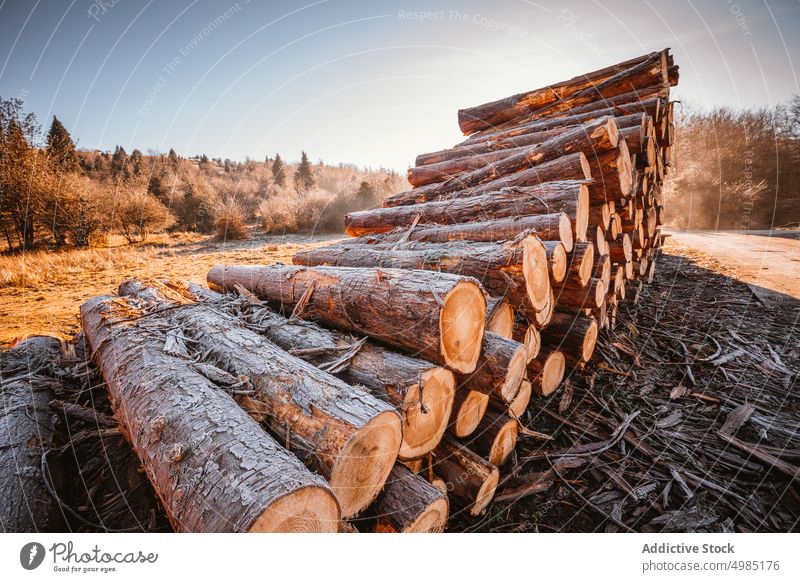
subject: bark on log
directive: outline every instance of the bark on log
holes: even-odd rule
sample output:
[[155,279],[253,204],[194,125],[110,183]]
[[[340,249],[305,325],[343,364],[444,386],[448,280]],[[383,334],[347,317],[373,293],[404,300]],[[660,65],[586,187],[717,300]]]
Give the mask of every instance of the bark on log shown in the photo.
[[47,407],[55,395],[54,389],[60,384],[53,373],[61,356],[61,339],[47,336],[32,336],[21,341],[5,352],[0,352],[0,436],[0,526],[4,532],[50,532],[63,531],[64,523],[61,509],[47,490],[44,480],[58,481],[59,469],[43,462],[43,454],[54,446],[56,416]]
[[522,315],[530,320],[532,319],[532,323],[540,329],[546,328],[556,308],[555,295],[552,287],[548,296],[548,300],[545,308],[541,311],[534,313],[532,317],[528,314],[523,313]]
[[[398,456],[401,461],[422,457],[432,451],[441,439],[451,414],[455,389],[455,380],[451,371],[422,360],[407,356],[349,334],[324,328],[314,323],[296,318],[287,319],[263,305],[250,305],[246,313],[240,316],[241,320],[252,329],[263,335],[284,350],[310,363],[335,375],[349,384],[365,386],[375,397],[395,405],[403,420],[403,438]],[[219,302],[226,296],[193,284],[170,282],[166,284],[195,301],[210,300]]]
[[637,88],[669,82],[666,50],[656,53],[652,53],[643,60],[624,69],[617,65],[560,83],[518,95],[458,111],[459,126],[464,134],[469,134],[521,118],[534,113],[553,115],[589,103],[600,101],[614,96],[633,91]]
[[[571,153],[591,151],[599,153],[615,149],[618,144],[618,130],[613,117],[605,117],[585,125],[578,126],[548,141],[526,148],[520,152],[472,171],[455,176],[443,182],[429,185],[429,195],[441,196],[498,179],[513,173],[551,161]],[[405,192],[388,198],[384,203],[384,207],[414,204],[416,197]]]
[[487,222],[476,222],[445,226],[418,226],[411,230],[400,230],[373,237],[363,237],[347,241],[347,245],[356,243],[380,245],[386,244],[396,248],[402,248],[402,241],[440,243],[456,241],[493,242],[514,240],[523,232],[536,235],[541,241],[560,241],[568,252],[573,248],[573,238],[571,221],[564,213],[521,217]]
[[396,228],[406,228],[414,224],[437,224],[444,225],[480,221],[485,222],[512,217],[553,214],[559,212],[567,214],[574,224],[576,240],[584,238],[589,215],[589,187],[583,182],[569,180],[546,183],[536,186],[504,188],[477,196],[420,203],[412,206],[398,206],[350,213],[345,216],[345,229],[348,235],[355,237],[388,232]]
[[633,187],[633,170],[627,146],[622,139],[615,150],[588,154],[588,160],[593,181],[589,188],[590,204],[599,204],[624,199],[631,194]]
[[437,475],[444,479],[453,501],[467,507],[470,515],[475,516],[479,515],[492,500],[499,480],[499,473],[496,467],[456,441],[446,436],[434,452],[435,462],[433,469]]
[[[443,191],[440,183],[433,183],[396,194],[391,197],[391,203],[387,205],[392,207],[413,205],[432,201],[474,197],[507,188],[534,186],[554,181],[571,180],[586,180],[591,179],[591,171],[586,156],[582,151],[567,154],[546,162],[467,187],[460,187],[454,190]],[[482,163],[477,169],[486,165]]]
[[[211,305],[197,303],[168,311],[170,319],[204,356],[204,360],[236,377],[245,376],[253,394],[242,397],[240,403],[258,422],[265,422],[282,443],[311,468],[327,479],[339,502],[343,517],[351,517],[367,507],[380,491],[396,460],[402,437],[400,417],[393,406],[376,398],[363,389],[351,386],[283,350],[265,338],[240,325],[238,319],[220,312]],[[140,280],[128,280],[120,285],[119,294],[154,301],[161,307],[177,307],[154,287]]]
[[581,287],[585,287],[588,283],[593,273],[595,245],[589,241],[582,243],[578,243],[568,257],[568,270],[564,282],[571,280]]
[[482,243],[466,242],[432,245],[428,243],[405,243],[398,251],[362,244],[323,247],[296,253],[293,258],[294,264],[312,266],[326,265],[337,267],[371,267],[436,271],[472,277],[478,280],[491,295],[507,299],[515,309],[530,311],[541,311],[544,307],[550,287],[546,250],[542,242],[532,234],[519,241],[503,243]]
[[486,411],[490,398],[489,394],[462,388],[456,391],[453,408],[451,415],[449,426],[451,431],[454,436],[461,438],[468,436],[474,432]]
[[325,481],[307,470],[299,460],[276,442],[224,392],[190,367],[188,361],[164,352],[163,327],[155,330],[147,326],[160,325],[151,318],[140,319],[141,312],[123,298],[96,297],[81,306],[81,318],[84,331],[106,382],[120,427],[133,446],[175,530],[193,532],[272,531],[337,531],[340,513],[336,498]]
[[523,380],[518,396],[512,402],[507,404],[494,398],[490,398],[490,405],[496,412],[509,414],[513,418],[518,419],[522,417],[528,406],[532,395],[532,389],[531,382],[527,380]]
[[543,241],[547,255],[548,263],[548,268],[551,285],[561,284],[566,276],[567,268],[567,253],[563,244],[557,241]]
[[611,217],[608,204],[604,203],[590,205],[588,224],[594,226],[600,226],[605,230],[609,229]]
[[497,413],[494,409],[489,409],[485,414],[474,434],[466,442],[467,446],[497,467],[501,466],[509,457],[516,446],[518,435],[518,421],[504,412]]
[[617,263],[624,263],[632,259],[632,246],[631,239],[628,233],[623,233],[619,240],[609,241],[608,244],[609,252],[612,262]]
[[460,391],[464,389],[496,395],[506,402],[511,402],[518,393],[521,381],[524,377],[527,359],[527,351],[524,345],[512,340],[487,332],[484,336],[480,357],[474,371],[469,374],[456,374],[456,378]]
[[216,290],[231,290],[238,284],[263,299],[286,309],[299,311],[300,316],[343,329],[366,335],[407,350],[436,363],[443,364],[458,372],[468,373],[473,371],[479,357],[485,323],[486,301],[480,285],[473,279],[449,274],[415,270],[306,267],[273,265],[258,267],[216,266],[207,275],[209,285]]
[[566,367],[566,363],[565,358],[562,352],[558,350],[547,349],[543,346],[538,356],[528,364],[528,376],[532,386],[532,393],[540,397],[544,397],[548,396],[556,391],[560,385],[565,373]]
[[369,512],[376,517],[375,533],[434,533],[443,532],[447,524],[449,509],[447,495],[428,482],[425,478],[415,474],[402,465],[395,465],[387,479],[385,488]]
[[592,358],[597,341],[598,328],[597,323],[593,318],[577,315],[559,313],[554,316],[543,337],[543,342],[548,346],[559,349],[565,356],[567,363],[573,366],[582,365],[588,362]]
[[530,325],[525,319],[520,319],[515,322],[512,339],[524,345],[526,349],[527,359],[528,363],[538,355],[541,344],[541,335],[538,328],[534,325]]
[[506,299],[490,297],[487,302],[487,315],[485,331],[493,333],[506,338],[511,338],[512,336],[515,318],[515,312],[512,306]]
[[559,310],[566,310],[575,312],[585,309],[592,309],[599,306],[603,303],[606,293],[606,288],[604,283],[599,279],[593,277],[584,288],[572,283],[569,278],[561,288],[554,290],[556,305]]

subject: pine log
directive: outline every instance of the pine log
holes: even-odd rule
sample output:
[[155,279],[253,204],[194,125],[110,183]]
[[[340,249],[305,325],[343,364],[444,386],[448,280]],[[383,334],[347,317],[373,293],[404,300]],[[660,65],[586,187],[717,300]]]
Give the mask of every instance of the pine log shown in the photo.
[[564,281],[572,280],[581,287],[585,287],[588,283],[593,273],[595,245],[591,242],[577,243],[574,249],[568,256],[568,271]]
[[519,319],[515,322],[512,335],[512,339],[524,345],[526,349],[527,358],[526,361],[529,362],[537,356],[541,345],[541,335],[538,328],[534,325],[530,325],[525,319]]
[[414,224],[436,224],[445,225],[479,221],[484,222],[513,217],[551,214],[563,211],[572,220],[578,237],[585,236],[589,210],[589,189],[585,182],[565,180],[524,187],[507,187],[476,196],[455,198],[421,203],[411,206],[397,206],[349,213],[345,217],[345,229],[348,235],[355,237],[388,232],[396,228],[406,228]]
[[126,437],[133,446],[175,531],[199,532],[270,531],[337,531],[340,513],[335,495],[322,478],[313,474],[294,456],[277,443],[223,391],[189,366],[189,361],[164,352],[164,328],[151,318],[140,318],[142,312],[124,298],[96,297],[81,306],[82,325],[111,397],[116,417]]
[[544,345],[536,358],[531,361],[528,365],[528,377],[532,386],[532,393],[540,397],[544,397],[548,396],[557,390],[560,385],[565,373],[566,363],[564,355],[558,350],[544,349]]
[[263,299],[284,309],[297,310],[301,317],[325,323],[338,328],[366,335],[407,350],[433,362],[446,365],[454,371],[469,373],[474,369],[479,357],[485,322],[486,301],[480,285],[473,279],[449,274],[414,270],[325,267],[312,268],[280,265],[254,267],[234,266],[215,266],[207,274],[209,286],[216,290],[230,290],[239,285]]
[[620,264],[632,260],[632,246],[631,239],[628,233],[623,233],[622,237],[618,240],[608,242],[609,252],[612,262]]
[[[504,176],[557,159],[567,154],[590,151],[599,153],[615,149],[618,145],[618,130],[613,117],[605,117],[585,125],[578,126],[545,142],[526,148],[522,151],[469,172],[457,175],[443,182],[429,185],[429,194],[440,196],[496,180]],[[415,203],[417,197],[404,192],[388,198],[383,205],[388,207]]]
[[458,110],[459,126],[464,134],[470,134],[484,129],[488,129],[535,112],[545,112],[550,115],[592,102],[599,101],[646,86],[668,82],[668,77],[666,51],[649,54],[645,59],[625,68],[617,65],[576,77],[570,80],[474,107]]
[[613,289],[610,285],[612,271],[610,255],[602,255],[598,260],[594,270],[593,277],[597,278],[601,280],[607,292]]
[[[393,195],[389,207],[405,206],[440,200],[475,197],[507,188],[534,186],[554,181],[571,180],[591,180],[591,172],[586,156],[582,151],[556,156],[556,158],[531,167],[500,176],[468,187],[462,186],[455,189],[443,190],[440,182],[432,183]],[[475,168],[480,169],[486,165],[485,161]],[[457,179],[458,174],[452,178]]]
[[401,229],[375,236],[364,236],[344,241],[329,247],[350,246],[354,244],[373,245],[377,248],[385,248],[402,249],[407,242],[445,243],[455,241],[491,242],[514,240],[523,233],[536,235],[541,241],[560,241],[568,252],[573,248],[572,225],[568,215],[561,213],[556,214],[528,216],[490,221],[473,222],[446,226],[428,225],[418,225],[413,228]]
[[567,266],[567,253],[562,243],[557,241],[543,241],[547,255],[548,263],[548,268],[551,285],[561,284],[566,276]]
[[531,398],[532,392],[531,382],[527,380],[523,380],[518,396],[511,403],[507,404],[501,402],[496,399],[491,399],[490,403],[494,410],[500,412],[506,412],[513,418],[517,419],[521,418],[527,408]]
[[449,437],[445,437],[437,448],[434,454],[435,459],[434,470],[437,475],[444,479],[451,496],[451,500],[467,508],[470,515],[475,516],[479,515],[492,500],[499,480],[499,473],[496,467],[475,453]]
[[[423,360],[412,358],[371,342],[366,342],[348,334],[324,328],[314,323],[296,318],[287,319],[263,305],[249,305],[246,314],[240,316],[240,320],[284,350],[305,360],[317,367],[332,373],[349,384],[363,386],[376,397],[394,405],[403,419],[403,438],[398,455],[399,460],[414,459],[427,454],[438,444],[447,426],[452,408],[456,382],[451,371]],[[218,305],[226,296],[194,284],[168,281],[167,285],[195,301],[215,301]],[[342,361],[343,354],[348,360]]]
[[449,509],[447,495],[432,485],[424,478],[415,474],[402,465],[395,465],[387,479],[385,487],[369,512],[376,518],[375,533],[434,533],[443,532],[447,524]]
[[589,186],[589,195],[591,204],[597,204],[624,199],[631,194],[633,187],[633,169],[628,148],[624,140],[620,140],[616,149],[608,151],[593,152],[587,155],[593,182]]
[[554,290],[555,297],[557,308],[561,310],[578,311],[586,308],[591,309],[599,306],[602,304],[606,294],[606,287],[602,280],[593,277],[589,281],[585,288],[573,283],[568,279],[562,287]]
[[461,388],[456,391],[453,407],[449,424],[450,429],[453,435],[460,438],[468,436],[473,433],[485,413],[490,400],[489,394],[471,390],[465,388]]
[[527,351],[524,345],[513,340],[499,336],[490,332],[486,332],[483,339],[481,353],[475,370],[468,374],[456,374],[456,378],[460,391],[464,389],[496,395],[506,402],[511,402],[518,393],[521,381],[524,377],[527,358]]
[[493,409],[489,409],[485,414],[474,434],[464,444],[497,467],[501,466],[509,457],[516,446],[518,435],[518,420],[503,412],[498,413]]
[[[171,320],[204,356],[204,360],[235,376],[246,376],[253,394],[242,397],[241,404],[258,422],[265,422],[287,447],[313,470],[327,479],[338,500],[344,517],[351,517],[367,507],[381,489],[396,459],[402,438],[400,417],[393,406],[374,397],[365,390],[353,387],[281,349],[267,339],[240,325],[236,318],[220,312],[211,305],[198,303],[167,311]],[[165,300],[158,289],[140,280],[128,280],[120,285],[120,294],[157,301],[160,307],[175,307],[176,303]]]
[[611,217],[608,204],[606,203],[600,203],[590,205],[588,224],[594,226],[600,226],[604,229],[609,229]]
[[544,307],[550,287],[546,249],[541,241],[532,234],[520,240],[503,243],[485,243],[463,242],[446,244],[404,243],[400,249],[394,250],[361,244],[321,247],[296,253],[293,258],[294,264],[312,266],[325,265],[339,267],[375,267],[398,270],[405,269],[437,271],[472,277],[480,281],[483,287],[494,296],[507,299],[515,309],[530,311],[541,311]]
[[[548,295],[548,300],[545,309],[542,310],[533,314],[531,322],[540,329],[546,328],[555,310],[556,306],[555,295],[552,287]],[[523,313],[522,315],[531,319],[531,315]]]
[[59,467],[43,463],[43,455],[54,446],[56,417],[48,407],[61,383],[55,375],[61,356],[61,339],[47,336],[31,336],[17,343],[8,351],[0,353],[0,401],[2,408],[0,415],[0,434],[2,438],[0,445],[0,526],[4,532],[26,533],[63,531],[64,523],[62,511],[45,486],[45,478],[50,482],[59,480]]
[[543,342],[550,347],[556,348],[560,350],[569,364],[574,366],[584,364],[590,360],[593,354],[597,341],[598,328],[597,323],[593,318],[579,315],[556,313],[543,336]]
[[487,315],[485,331],[493,333],[506,338],[511,338],[512,336],[515,318],[515,313],[513,308],[507,300],[502,298],[490,298],[487,301]]
[[619,299],[624,300],[626,296],[626,281],[624,271],[624,267],[618,265],[614,270],[613,268],[614,273],[612,277],[614,291]]

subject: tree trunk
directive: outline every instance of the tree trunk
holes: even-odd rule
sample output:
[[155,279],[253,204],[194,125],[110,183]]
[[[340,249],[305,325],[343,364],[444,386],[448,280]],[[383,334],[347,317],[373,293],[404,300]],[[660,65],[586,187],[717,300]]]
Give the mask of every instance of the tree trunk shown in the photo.
[[461,240],[479,242],[492,242],[512,240],[524,232],[535,235],[542,241],[561,241],[568,253],[573,247],[572,223],[567,215],[562,213],[501,219],[496,221],[485,221],[443,226],[425,225],[406,230],[399,230],[373,237],[367,236],[346,241],[338,246],[348,246],[353,243],[378,245],[387,244],[399,245],[406,240],[414,242],[444,243]]
[[55,398],[54,390],[60,383],[52,372],[61,357],[61,340],[46,336],[34,336],[25,339],[6,352],[0,352],[0,400],[2,407],[0,418],[0,434],[2,438],[0,445],[0,525],[5,532],[27,533],[64,531],[63,516],[60,508],[46,488],[45,479],[49,482],[58,481],[59,469],[43,462],[43,454],[53,448],[56,418],[49,408],[50,401]]
[[[575,180],[579,181],[591,179],[590,167],[585,154],[580,150],[548,161],[470,186],[461,186],[453,190],[443,191],[441,182],[432,183],[390,196],[391,202],[385,206],[392,207],[419,204],[432,201],[474,197],[506,188],[523,187],[539,185],[552,181]],[[476,167],[474,171],[484,167],[485,163]],[[465,172],[453,176],[453,181]]]
[[587,156],[593,181],[589,188],[590,204],[599,204],[624,199],[631,195],[633,187],[633,170],[627,145],[621,139],[616,149],[595,153],[591,153]]
[[559,313],[554,316],[543,337],[544,344],[560,350],[569,364],[575,366],[587,363],[593,355],[597,340],[598,329],[597,322],[592,318],[579,315]]
[[564,285],[559,289],[554,290],[557,308],[561,310],[567,310],[575,312],[585,309],[590,309],[598,307],[602,304],[606,294],[606,288],[603,282],[599,279],[593,277],[589,281],[585,288],[573,283],[568,279]]
[[524,377],[527,358],[527,352],[525,346],[515,341],[487,332],[484,336],[481,353],[475,370],[469,374],[456,374],[456,378],[460,391],[464,389],[491,394],[495,394],[508,403],[512,401],[518,392],[521,381]]
[[548,396],[556,391],[560,385],[565,373],[566,365],[565,358],[561,351],[542,347],[537,357],[528,364],[528,376],[532,386],[532,393],[540,397],[544,397]]
[[414,354],[462,373],[473,372],[479,356],[485,323],[486,302],[481,286],[473,279],[444,273],[391,269],[368,269],[333,267],[313,268],[279,265],[253,267],[237,266],[214,266],[207,275],[209,285],[216,290],[233,290],[237,284],[263,299],[284,309],[297,310],[300,316],[346,330],[369,336],[410,351]]
[[463,387],[456,391],[453,408],[451,415],[449,426],[451,431],[454,436],[461,438],[468,436],[473,433],[485,413],[490,399],[490,395],[484,393],[467,389]]
[[483,243],[465,242],[433,245],[429,243],[406,243],[398,251],[361,244],[321,247],[296,253],[293,258],[294,264],[312,266],[325,265],[337,267],[374,267],[394,269],[437,271],[472,277],[478,280],[491,295],[507,299],[514,308],[529,311],[539,311],[544,307],[550,287],[546,251],[541,241],[531,234],[520,241],[503,243]]
[[[243,306],[239,301],[228,299],[231,310],[251,329],[263,335],[281,348],[340,378],[349,384],[365,386],[375,397],[395,405],[403,420],[403,438],[398,456],[400,460],[415,459],[428,454],[439,442],[447,426],[452,408],[456,382],[451,371],[422,360],[413,358],[345,333],[327,329],[311,322],[295,318],[288,319],[274,312],[266,306],[249,303]],[[197,301],[208,300],[225,303],[226,296],[190,283],[167,283],[170,287]]]
[[516,445],[518,434],[518,421],[504,412],[499,413],[490,408],[483,417],[473,437],[469,438],[465,445],[497,467],[501,466],[510,456]]
[[413,224],[455,224],[478,221],[484,222],[513,217],[550,214],[560,212],[567,214],[574,224],[577,238],[584,237],[589,214],[589,187],[583,182],[569,180],[544,183],[538,186],[508,187],[473,197],[449,199],[422,203],[410,206],[398,206],[350,213],[345,216],[345,231],[351,236],[356,237],[368,234],[377,234],[390,231],[396,228],[406,228]]
[[164,352],[164,325],[150,318],[141,318],[142,312],[124,298],[96,297],[81,306],[82,325],[110,394],[117,420],[137,454],[175,530],[189,532],[277,531],[337,531],[340,512],[335,496],[322,478],[313,474],[294,456],[278,444],[223,391],[189,366],[190,362]]
[[628,233],[623,233],[622,237],[618,240],[608,242],[609,252],[612,262],[617,263],[624,263],[632,259],[632,248],[631,239]]
[[387,479],[385,488],[369,512],[376,516],[375,533],[434,533],[443,532],[447,524],[449,506],[446,494],[438,489],[424,478],[415,474],[402,465],[396,465]]
[[[545,142],[526,148],[522,151],[472,171],[455,176],[443,182],[430,186],[429,194],[440,196],[489,182],[503,177],[559,158],[567,154],[590,151],[598,153],[616,149],[618,141],[618,130],[612,117],[604,117],[594,122],[576,127]],[[385,200],[384,206],[395,206],[414,203],[416,197],[409,199],[408,193],[401,193]]]
[[565,283],[570,281],[581,287],[585,287],[588,283],[593,273],[594,259],[594,244],[590,242],[576,244],[575,249],[568,255],[568,269]]
[[475,516],[479,515],[492,500],[499,480],[499,473],[496,467],[456,441],[446,436],[434,452],[435,462],[433,469],[437,475],[444,479],[451,496],[451,501],[455,502],[468,509],[470,515]]
[[[170,321],[176,324],[207,361],[236,377],[245,376],[253,394],[241,397],[241,405],[259,422],[265,422],[286,446],[310,467],[327,479],[337,497],[344,517],[351,517],[367,507],[379,492],[396,459],[402,438],[400,418],[393,406],[374,397],[365,390],[351,386],[283,350],[265,338],[242,326],[237,318],[221,313],[211,305],[197,303],[169,311]],[[161,307],[175,307],[175,303],[163,297],[156,288],[134,279],[120,284],[120,294],[157,301]]]

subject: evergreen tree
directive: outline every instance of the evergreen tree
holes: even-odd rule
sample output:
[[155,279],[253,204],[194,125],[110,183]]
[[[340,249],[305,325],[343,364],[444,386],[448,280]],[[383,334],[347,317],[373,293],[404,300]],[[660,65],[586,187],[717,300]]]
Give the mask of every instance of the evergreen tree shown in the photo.
[[77,170],[78,166],[78,160],[75,145],[70,135],[62,123],[54,116],[47,138],[46,152],[54,167],[64,172],[69,172]]
[[362,181],[356,194],[356,200],[359,207],[366,207],[372,204],[375,198],[375,190],[371,184],[366,181]]
[[316,183],[316,179],[313,173],[311,164],[305,151],[302,151],[301,156],[301,161],[294,176],[294,185],[296,190],[301,193],[307,192],[312,189]]
[[278,186],[285,186],[286,182],[286,178],[285,165],[281,158],[277,152],[271,168],[273,177],[275,182]]
[[126,151],[122,146],[117,146],[111,159],[111,170],[112,176],[124,179],[129,178],[128,159]]
[[139,149],[134,149],[130,156],[130,165],[133,175],[138,176],[142,175],[144,157],[142,153]]
[[176,172],[180,170],[180,157],[176,154],[175,150],[171,148],[169,151],[168,156],[169,162],[172,170]]

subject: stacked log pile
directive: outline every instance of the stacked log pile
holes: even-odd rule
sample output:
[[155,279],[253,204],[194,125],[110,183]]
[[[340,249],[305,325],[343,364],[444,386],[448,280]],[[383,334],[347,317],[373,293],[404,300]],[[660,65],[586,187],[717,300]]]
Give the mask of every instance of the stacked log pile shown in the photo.
[[292,265],[216,266],[207,273],[207,287],[177,281],[129,280],[120,285],[117,296],[97,297],[82,305],[81,319],[88,348],[103,375],[120,430],[132,446],[175,531],[351,531],[443,531],[452,510],[478,516],[490,502],[522,429],[519,419],[534,400],[554,394],[572,369],[590,366],[598,333],[613,330],[619,301],[636,301],[640,284],[652,278],[661,241],[662,184],[668,169],[673,130],[669,87],[677,83],[677,67],[666,49],[544,88],[459,111],[459,126],[468,138],[450,149],[419,155],[407,178],[414,188],[387,198],[383,208],[349,214],[345,221],[348,241],[295,254]]

